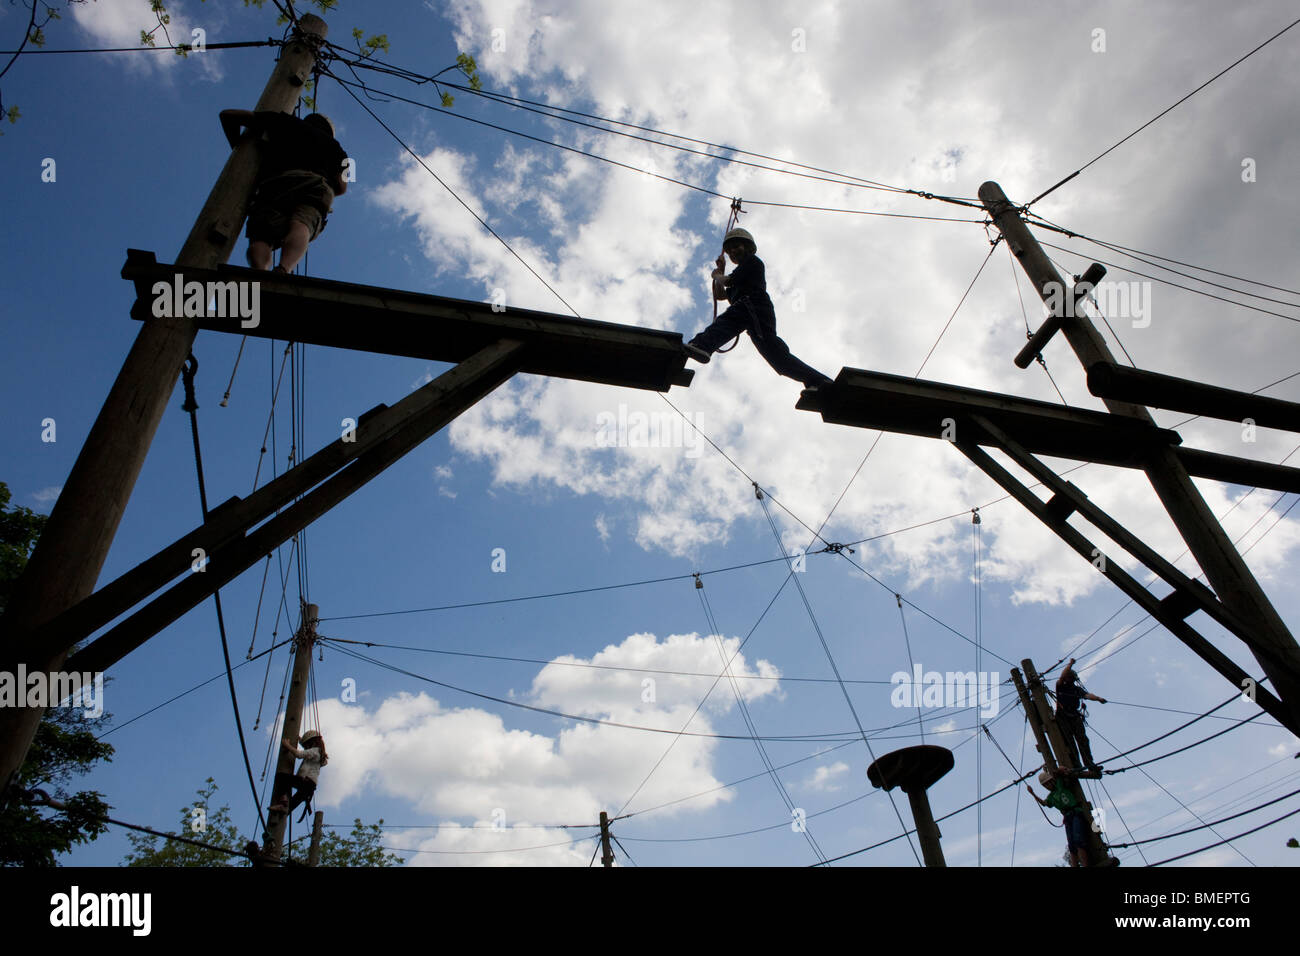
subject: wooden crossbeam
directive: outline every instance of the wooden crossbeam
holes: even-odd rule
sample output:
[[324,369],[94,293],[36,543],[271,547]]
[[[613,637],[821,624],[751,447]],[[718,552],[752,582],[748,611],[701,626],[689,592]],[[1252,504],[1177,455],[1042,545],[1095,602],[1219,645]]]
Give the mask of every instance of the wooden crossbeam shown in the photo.
[[176,308],[179,295],[162,291],[191,283],[257,283],[258,316],[255,326],[240,317],[193,316],[194,323],[202,329],[453,363],[459,362],[502,339],[513,339],[527,346],[527,360],[520,372],[659,391],[690,384],[694,373],[686,367],[681,334],[453,298],[226,266],[211,271],[157,263],[153,253],[130,249],[121,275],[136,285],[137,298],[130,314],[139,321],[154,314],[155,308]]
[[971,415],[982,415],[1033,454],[1132,468],[1145,468],[1154,452],[1168,448],[1193,476],[1300,494],[1300,470],[1197,449],[1180,448],[1181,438],[1176,431],[1159,428],[1146,421],[1114,413],[1075,408],[987,391],[853,368],[842,368],[833,386],[802,394],[796,407],[820,413],[825,422],[950,440],[957,422]]
[[1292,402],[1228,389],[1167,375],[1105,363],[1097,363],[1087,368],[1087,387],[1096,396],[1134,402],[1155,407],[1233,421],[1250,420],[1260,426],[1300,432],[1300,403]]

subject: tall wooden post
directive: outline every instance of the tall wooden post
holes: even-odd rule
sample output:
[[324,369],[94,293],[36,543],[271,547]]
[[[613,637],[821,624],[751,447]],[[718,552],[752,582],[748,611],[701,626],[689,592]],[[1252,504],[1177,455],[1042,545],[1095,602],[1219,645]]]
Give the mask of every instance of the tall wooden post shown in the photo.
[[[282,779],[281,774],[293,775],[295,758],[280,745],[286,738],[292,746],[298,746],[303,707],[305,702],[313,644],[315,640],[319,608],[314,604],[306,604],[304,610],[303,624],[294,638],[294,661],[281,741],[277,741],[278,760],[276,767],[276,780]],[[270,809],[267,816],[268,832],[264,835],[263,854],[272,859],[280,858],[289,811]],[[277,796],[287,800],[287,793],[281,793],[277,786],[273,786],[273,805]]]
[[[1219,599],[1252,627],[1254,639],[1248,645],[1285,706],[1300,721],[1300,647],[1258,584],[1171,447],[1156,446],[1143,466],[1153,487]],[[978,194],[1018,261],[1045,301],[1064,302],[1066,285],[997,182],[985,182]],[[1105,341],[1087,316],[1077,309],[1075,316],[1063,318],[1061,329],[1085,369],[1116,363]],[[1108,398],[1102,401],[1113,414],[1124,415],[1155,425],[1146,407]]]
[[309,866],[314,867],[318,866],[319,862],[323,828],[323,811],[317,810],[314,815],[308,862]]
[[[14,648],[26,634],[92,592],[158,426],[194,340],[197,328],[192,318],[151,317],[143,325],[69,475],[4,617],[0,664],[16,669]],[[257,177],[260,159],[255,143],[246,140],[232,151],[176,260],[177,265],[214,269],[227,261],[237,241]],[[303,15],[293,39],[281,51],[280,57],[255,109],[292,113],[316,62],[316,51],[327,33],[326,22],[313,15]],[[44,712],[42,708],[6,708],[0,712],[0,784],[7,785],[22,763]],[[67,656],[68,647],[44,646],[25,660],[29,670],[59,670]],[[194,134],[218,149],[215,117],[193,117]]]
[[609,821],[606,811],[600,811],[600,824],[602,847],[603,851],[601,861],[603,867],[612,867],[615,858],[610,845]]
[[[1077,772],[1079,768],[1074,767],[1069,748],[1056,721],[1040,676],[1029,658],[1021,662],[1028,680],[1028,694],[1018,674],[1013,669],[1013,677],[1040,745],[1039,749],[1045,758],[1045,768],[1054,771],[1059,767]],[[1109,849],[1101,838],[1094,813],[1077,776],[1071,774],[1064,777],[1065,783],[1089,820],[1088,858],[1090,867],[1108,865],[1110,861]],[[1053,752],[1057,755],[1053,764],[1047,762]],[[1048,741],[1051,745],[1044,751],[1044,746]]]

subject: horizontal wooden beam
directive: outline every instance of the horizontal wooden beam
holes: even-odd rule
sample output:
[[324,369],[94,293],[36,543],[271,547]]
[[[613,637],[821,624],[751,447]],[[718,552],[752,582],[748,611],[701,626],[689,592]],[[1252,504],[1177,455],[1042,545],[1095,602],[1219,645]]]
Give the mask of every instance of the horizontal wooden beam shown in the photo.
[[[227,266],[215,270],[187,269],[157,262],[153,253],[130,249],[121,275],[135,284],[137,296],[131,315],[140,320],[158,309],[182,307],[185,283],[257,283],[257,323],[223,304],[223,316],[192,316],[198,328],[457,364],[500,339],[513,339],[527,345],[527,362],[520,372],[659,391],[690,384],[694,373],[686,367],[681,334],[460,299]],[[252,293],[245,289],[246,302],[252,302]],[[179,281],[182,294],[174,293]]]
[[820,412],[825,422],[952,440],[961,438],[960,423],[974,414],[983,415],[1034,454],[1139,468],[1153,443],[1178,445],[1181,440],[1177,433],[1116,415],[896,375],[844,367],[832,387],[802,394],[797,408]]
[[[832,387],[803,393],[796,407],[819,413],[826,422],[948,440],[961,439],[961,423],[982,415],[1032,454],[1132,468],[1146,468],[1153,452],[1168,447],[1192,476],[1300,494],[1300,469],[1194,449],[1180,448],[1181,438],[1176,431],[1159,428],[1142,419],[884,373],[844,367]],[[981,433],[974,437],[979,444],[993,444]]]
[[1096,396],[1123,400],[1165,409],[1239,422],[1250,419],[1259,426],[1300,432],[1300,403],[1242,392],[1166,375],[1099,362],[1087,370],[1088,389]]

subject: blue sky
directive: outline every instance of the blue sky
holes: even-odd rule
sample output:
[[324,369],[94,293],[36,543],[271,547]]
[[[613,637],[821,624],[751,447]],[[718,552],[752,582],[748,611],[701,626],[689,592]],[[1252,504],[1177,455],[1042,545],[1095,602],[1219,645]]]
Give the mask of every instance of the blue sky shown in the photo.
[[[780,789],[767,774],[725,678],[690,722],[691,738],[559,719],[397,674],[329,648],[315,665],[321,727],[332,752],[316,801],[332,824],[385,819],[385,841],[416,865],[587,865],[591,830],[556,829],[628,812],[613,830],[639,865],[806,865],[819,861],[811,840],[791,827],[793,805],[827,858],[898,835],[896,810],[865,780],[869,756],[818,635],[819,628],[876,755],[918,742],[915,710],[892,706],[890,675],[911,669],[997,672],[1029,655],[1044,668],[1076,648],[1087,684],[1111,703],[1090,708],[1098,759],[1145,742],[1226,700],[1232,688],[1168,634],[1151,622],[945,443],[886,434],[854,476],[876,437],[794,409],[799,384],[776,377],[744,340],[667,397],[775,498],[776,537],[747,477],[687,428],[676,447],[601,447],[600,422],[639,414],[679,426],[677,414],[652,393],[520,376],[307,529],[307,588],[328,637],[416,647],[363,649],[364,654],[455,688],[599,720],[678,730],[714,682],[720,634],[733,661],[752,721],[779,770]],[[1054,12],[986,2],[921,17],[912,4],[687,6],[614,14],[603,4],[346,2],[326,19],[340,44],[355,25],[390,36],[389,61],[428,74],[473,53],[487,88],[915,189],[968,197],[988,178],[1024,203],[1290,22],[1287,4],[1079,4]],[[137,331],[120,268],[129,247],[172,261],[228,152],[216,114],[255,103],[274,57],[254,50],[23,57],[2,81],[4,101],[23,110],[0,142],[0,167],[8,184],[0,475],[19,504],[48,511]],[[1025,332],[1008,254],[998,247],[945,334],[942,329],[990,249],[978,223],[895,219],[759,205],[768,202],[974,219],[961,207],[729,165],[561,124],[461,94],[452,110],[745,199],[784,336],[796,354],[832,375],[849,365],[1059,401],[1042,369],[1011,365]],[[708,320],[707,276],[727,216],[726,201],[400,102],[371,107],[585,317],[693,334]],[[1296,34],[1285,35],[1033,208],[1077,232],[1284,287],[1293,265]],[[565,313],[565,308],[329,78],[319,96],[358,172],[307,259],[309,275],[418,291]],[[208,775],[250,836],[256,825],[223,679],[110,734],[116,756],[86,778],[122,819],[168,829]],[[1109,779],[1096,795],[1114,842],[1175,831],[1219,818],[1296,789],[1295,738],[1263,717],[1191,751]],[[1248,311],[1162,284],[1142,285],[1112,328],[1139,367],[1252,391],[1296,372],[1296,306],[1250,300],[1291,319]],[[199,418],[210,501],[251,491],[284,346],[250,338],[222,409],[240,339],[205,331],[197,337]],[[104,584],[195,525],[200,513],[189,430],[176,389],[100,579]],[[409,359],[312,347],[301,353],[304,454],[334,440],[346,418],[403,396],[445,367]],[[106,703],[116,726],[222,671],[214,611],[207,601],[111,670]],[[1202,490],[1293,630],[1300,522],[1282,515],[1296,496],[1203,482]],[[1061,836],[1016,787],[941,825],[950,865],[1008,865],[1049,865],[1061,863]],[[930,791],[939,816],[1011,780],[1008,760],[976,734],[973,710],[924,709],[925,742],[954,748],[956,768]],[[1090,465],[1070,479],[1173,559],[1184,549],[1142,476]],[[287,636],[274,559],[264,594],[262,562],[221,592],[233,658]],[[133,45],[148,4],[98,0],[47,28],[50,48]],[[287,651],[241,666],[235,679],[255,773],[263,765]],[[280,36],[269,8],[173,2],[173,37],[200,26],[210,43]],[[1199,420],[1180,429],[1185,444],[1277,462],[1295,448],[1288,434]],[[1185,861],[1193,865],[1287,864],[1293,820]],[[812,554],[799,578],[817,626],[779,557],[809,544],[794,514],[835,542],[860,542],[851,558]],[[989,729],[1014,764],[1030,767],[1022,714],[1003,696]],[[1100,408],[1062,341],[1045,356],[1069,404]],[[1240,700],[1143,752],[1154,757],[1255,712]],[[262,477],[288,463],[293,401],[286,373]],[[662,579],[674,580],[573,596],[373,617],[360,616]],[[115,866],[128,843],[114,830],[64,862]],[[916,865],[901,839],[837,865]],[[1208,829],[1145,847],[1151,862],[1214,842]],[[1076,272],[1100,249],[1040,232],[1079,254],[1049,253]],[[1226,837],[1290,809],[1295,798],[1215,829]],[[433,102],[431,89],[363,73],[379,89]],[[1205,625],[1221,649],[1258,674],[1237,641]],[[0,33],[16,43],[20,10],[3,7]],[[283,591],[297,618],[297,558]],[[1265,393],[1300,401],[1300,378]],[[44,418],[56,419],[57,441],[40,441]],[[1296,294],[1231,284],[1290,303]]]

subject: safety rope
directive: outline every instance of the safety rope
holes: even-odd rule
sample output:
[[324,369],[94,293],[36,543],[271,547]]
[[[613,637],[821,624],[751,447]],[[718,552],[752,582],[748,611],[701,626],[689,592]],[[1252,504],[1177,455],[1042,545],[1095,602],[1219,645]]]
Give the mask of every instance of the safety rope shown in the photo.
[[[188,412],[190,419],[200,498],[203,519],[206,525],[209,515],[197,420],[198,405],[196,400],[194,379],[198,368],[197,358],[191,352],[182,368],[182,378],[185,395],[182,410]],[[213,592],[226,673],[238,735],[249,783],[261,823],[265,830],[266,825],[252,772],[235,690],[219,589]]]
[[[727,226],[724,230],[724,241],[727,234],[738,225],[738,216],[746,212],[741,207],[741,199],[737,197],[732,199]],[[717,354],[725,353],[734,349],[738,343],[741,333],[739,332],[729,345],[716,349]],[[711,297],[713,304],[713,322],[717,319],[718,300],[713,291],[713,280],[711,276]],[[725,269],[725,252],[719,254],[716,264],[719,269]]]

